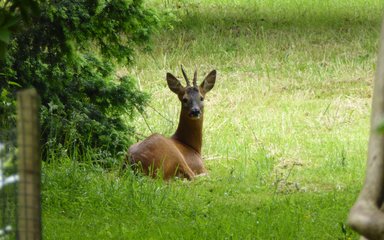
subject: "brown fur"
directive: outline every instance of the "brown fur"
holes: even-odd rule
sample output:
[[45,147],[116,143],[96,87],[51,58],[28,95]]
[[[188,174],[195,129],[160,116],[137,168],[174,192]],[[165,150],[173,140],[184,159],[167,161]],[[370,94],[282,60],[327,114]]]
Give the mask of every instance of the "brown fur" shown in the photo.
[[[174,176],[180,176],[185,177],[191,180],[197,175],[202,174],[207,172],[204,166],[201,154],[202,140],[203,114],[203,100],[207,92],[213,88],[216,77],[216,72],[214,69],[204,80],[200,87],[196,87],[196,73],[195,71],[194,83],[193,87],[189,86],[189,82],[187,80],[187,87],[182,87],[179,81],[171,74],[167,73],[167,81],[170,89],[177,94],[182,104],[178,128],[173,136],[169,138],[159,134],[154,134],[142,141],[133,145],[129,148],[126,161],[134,168],[139,166],[144,174],[154,177],[161,173],[163,178],[167,180]],[[198,111],[198,113],[192,114],[192,111]]]

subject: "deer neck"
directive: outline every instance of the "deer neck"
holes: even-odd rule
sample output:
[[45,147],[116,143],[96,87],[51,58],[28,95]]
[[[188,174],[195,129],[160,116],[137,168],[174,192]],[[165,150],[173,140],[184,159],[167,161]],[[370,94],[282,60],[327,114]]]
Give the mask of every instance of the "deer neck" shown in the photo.
[[203,116],[203,111],[199,119],[190,119],[188,115],[187,111],[186,111],[182,109],[180,115],[179,123],[176,131],[172,138],[177,140],[182,143],[190,147],[200,154],[201,153],[202,141],[202,136]]

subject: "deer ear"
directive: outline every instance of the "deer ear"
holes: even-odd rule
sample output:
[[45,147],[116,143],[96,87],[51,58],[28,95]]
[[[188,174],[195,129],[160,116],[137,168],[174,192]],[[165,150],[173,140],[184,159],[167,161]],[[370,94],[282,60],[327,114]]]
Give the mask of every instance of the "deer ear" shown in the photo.
[[173,92],[177,94],[179,94],[183,89],[183,87],[178,79],[170,73],[167,73],[166,78],[169,89]]
[[205,78],[203,82],[202,82],[200,86],[201,92],[202,90],[204,94],[210,91],[214,86],[216,79],[216,70],[212,70]]

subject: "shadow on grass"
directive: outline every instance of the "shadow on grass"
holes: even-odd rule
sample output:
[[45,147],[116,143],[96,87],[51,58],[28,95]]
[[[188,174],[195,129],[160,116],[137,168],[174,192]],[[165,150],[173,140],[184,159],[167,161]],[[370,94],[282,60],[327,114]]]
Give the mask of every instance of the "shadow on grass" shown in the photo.
[[176,11],[181,20],[175,26],[175,30],[204,31],[223,31],[228,30],[233,33],[240,33],[246,31],[255,31],[278,30],[308,33],[313,32],[342,31],[340,32],[370,31],[378,34],[380,26],[382,14],[383,4],[374,6],[367,3],[363,4],[344,3],[340,4],[336,3],[332,6],[319,3],[308,3],[300,5],[296,5],[289,3],[280,3],[280,5],[269,3],[259,6],[255,3],[226,4],[218,5],[200,4],[190,4],[178,7]]

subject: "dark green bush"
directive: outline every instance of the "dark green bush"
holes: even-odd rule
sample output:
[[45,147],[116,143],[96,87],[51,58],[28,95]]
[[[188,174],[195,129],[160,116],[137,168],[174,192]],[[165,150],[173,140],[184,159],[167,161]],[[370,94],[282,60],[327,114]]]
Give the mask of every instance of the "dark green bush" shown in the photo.
[[6,53],[7,47],[10,42],[13,33],[17,31],[20,27],[20,23],[22,22],[26,23],[30,23],[30,18],[34,15],[38,15],[38,6],[37,1],[33,0],[8,0],[6,1],[1,1],[0,4],[0,59],[4,59]]
[[134,48],[148,41],[150,34],[158,23],[155,13],[142,7],[142,1],[113,0],[109,1],[79,0],[63,0],[59,1],[40,1],[38,5],[40,14],[33,17],[29,26],[23,28],[14,35],[5,58],[0,65],[0,120],[1,128],[7,128],[14,120],[14,102],[16,89],[34,86],[42,98],[42,141],[44,145],[43,153],[45,157],[60,152],[71,155],[91,149],[93,153],[105,162],[113,156],[126,150],[133,131],[125,119],[132,119],[135,109],[142,110],[147,97],[135,87],[135,80],[129,77],[117,77],[115,73],[118,66],[132,63]]

